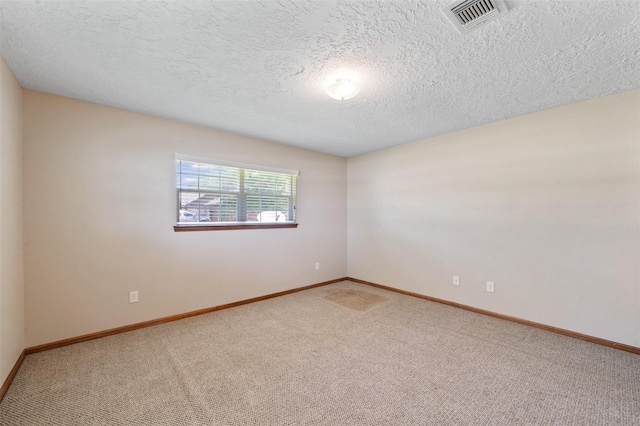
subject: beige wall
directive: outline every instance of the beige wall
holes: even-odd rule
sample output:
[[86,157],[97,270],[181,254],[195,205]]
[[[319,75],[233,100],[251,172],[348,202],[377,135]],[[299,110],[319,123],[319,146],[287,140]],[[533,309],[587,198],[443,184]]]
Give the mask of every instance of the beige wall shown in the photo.
[[[524,116],[348,159],[348,213],[347,217],[347,160],[203,128],[31,91],[24,91],[25,233],[27,347],[101,330],[262,295],[347,275],[640,347],[640,90]],[[299,229],[173,233],[174,203],[173,154],[179,153],[299,170]],[[6,309],[2,298],[2,343],[10,333],[20,335],[23,326],[5,323]],[[130,290],[140,290],[140,304],[129,304],[127,297]],[[487,280],[497,283],[494,295],[483,290]],[[462,276],[460,288],[450,285],[453,274]],[[313,270],[315,261],[321,262],[321,271]],[[10,161],[15,171],[20,161]]]
[[[25,238],[27,346],[35,345],[152,319],[232,302],[346,276],[346,159],[266,142],[194,126],[32,91],[24,90],[25,146]],[[203,157],[300,170],[298,182],[298,229],[195,232],[174,233],[175,211],[174,156],[175,152]],[[127,293],[132,290],[140,291],[140,303],[129,305]],[[316,272],[314,262],[321,262],[321,269]]]
[[[349,276],[640,347],[640,89],[573,105],[566,106],[350,158],[348,162],[348,271]],[[495,294],[485,292],[485,281],[495,281]],[[460,275],[460,287],[452,286],[452,275]]]
[[0,385],[4,382],[24,348],[25,340],[23,253],[23,229],[22,210],[23,196],[22,171],[22,89],[3,59],[0,57]]

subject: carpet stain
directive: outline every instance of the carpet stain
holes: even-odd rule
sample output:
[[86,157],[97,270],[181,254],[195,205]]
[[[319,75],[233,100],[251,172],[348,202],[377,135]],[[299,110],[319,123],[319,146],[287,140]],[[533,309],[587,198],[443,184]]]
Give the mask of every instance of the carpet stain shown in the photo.
[[385,298],[385,297],[375,294],[359,290],[349,289],[331,288],[326,291],[324,297],[325,299],[340,305],[346,308],[358,311],[365,311],[378,304],[388,299]]

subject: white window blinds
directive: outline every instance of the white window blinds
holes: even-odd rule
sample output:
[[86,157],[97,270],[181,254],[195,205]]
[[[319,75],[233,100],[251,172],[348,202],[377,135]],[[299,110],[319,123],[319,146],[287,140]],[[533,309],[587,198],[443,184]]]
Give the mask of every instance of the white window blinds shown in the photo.
[[296,182],[298,171],[287,170],[207,159],[176,154],[177,225],[187,225],[202,224],[206,225],[225,224],[251,224],[287,222],[296,223]]

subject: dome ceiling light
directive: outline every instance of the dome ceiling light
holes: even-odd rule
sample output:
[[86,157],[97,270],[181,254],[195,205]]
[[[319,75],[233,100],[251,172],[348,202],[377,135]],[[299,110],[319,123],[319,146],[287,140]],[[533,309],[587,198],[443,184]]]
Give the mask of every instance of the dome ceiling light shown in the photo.
[[337,79],[334,83],[327,88],[328,95],[337,100],[342,100],[342,101],[350,99],[357,95],[360,89],[358,86],[348,79]]

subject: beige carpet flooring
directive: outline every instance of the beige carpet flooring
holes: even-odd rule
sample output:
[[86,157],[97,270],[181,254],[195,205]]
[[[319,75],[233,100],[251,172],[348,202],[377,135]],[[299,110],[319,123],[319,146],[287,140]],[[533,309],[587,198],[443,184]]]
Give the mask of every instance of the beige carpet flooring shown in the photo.
[[28,356],[0,406],[0,425],[30,425],[362,425],[640,425],[640,356],[442,305],[350,282],[344,282],[273,299]]

